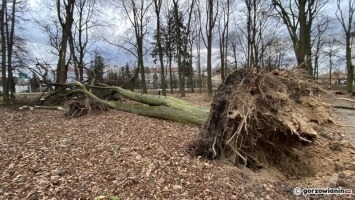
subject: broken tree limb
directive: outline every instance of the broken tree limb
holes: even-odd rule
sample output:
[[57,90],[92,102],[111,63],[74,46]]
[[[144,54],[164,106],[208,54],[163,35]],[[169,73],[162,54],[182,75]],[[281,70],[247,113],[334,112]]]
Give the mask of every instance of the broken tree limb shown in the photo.
[[47,109],[58,110],[62,110],[66,109],[60,106],[34,106],[34,108],[39,109]]
[[332,107],[339,109],[344,109],[351,110],[355,110],[355,108],[353,107],[339,105],[335,105]]
[[35,107],[31,106],[22,106],[18,108],[20,109],[18,110],[23,110],[28,109],[32,110],[37,109],[43,109],[58,110],[62,110],[66,109],[60,106],[33,106]]
[[354,103],[355,103],[355,100],[350,99],[346,98],[338,98],[339,100],[343,100],[348,101]]

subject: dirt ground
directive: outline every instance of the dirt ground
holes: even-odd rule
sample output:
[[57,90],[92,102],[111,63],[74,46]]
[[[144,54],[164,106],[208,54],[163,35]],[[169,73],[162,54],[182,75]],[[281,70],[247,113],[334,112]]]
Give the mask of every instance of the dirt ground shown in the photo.
[[[314,145],[301,149],[295,150],[301,161],[307,163],[311,173],[295,176],[286,175],[276,168],[268,167],[255,171],[240,167],[236,167],[224,160],[208,160],[190,157],[186,152],[186,144],[199,134],[199,127],[145,117],[113,110],[101,114],[69,119],[64,116],[64,111],[32,110],[21,111],[0,107],[0,199],[303,199],[311,197],[297,196],[293,195],[293,187],[341,187],[355,189],[355,154],[354,141],[347,140],[355,137],[355,132],[351,132],[351,127],[317,127],[319,137]],[[337,110],[335,115],[345,124],[355,123],[353,119],[354,111],[347,113]],[[204,95],[188,95],[185,99],[200,104],[208,105],[211,100]],[[354,199],[354,196],[331,196],[332,199]],[[334,175],[338,177],[335,185],[331,185],[330,180]]]

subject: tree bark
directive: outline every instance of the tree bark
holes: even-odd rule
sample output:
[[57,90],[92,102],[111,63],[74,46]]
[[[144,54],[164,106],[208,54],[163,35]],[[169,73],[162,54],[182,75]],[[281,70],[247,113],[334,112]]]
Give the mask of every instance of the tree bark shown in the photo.
[[354,71],[354,66],[352,63],[351,41],[351,37],[353,37],[354,32],[352,32],[353,21],[353,17],[355,13],[355,1],[353,0],[348,0],[348,5],[347,10],[348,8],[348,13],[344,13],[344,12],[341,7],[341,1],[337,0],[337,7],[336,16],[342,27],[345,34],[345,39],[346,57],[347,77],[347,92],[351,93],[353,91]]
[[157,19],[156,23],[157,29],[157,44],[159,57],[160,65],[160,78],[161,82],[162,94],[164,96],[166,96],[166,90],[165,75],[164,68],[165,70],[163,58],[164,56],[164,52],[161,41],[161,24],[160,13],[162,4],[162,0],[155,0],[154,2],[154,6]]
[[178,70],[178,74],[180,93],[181,97],[184,97],[185,95],[185,75],[184,68],[182,65],[182,57],[184,52],[183,51],[182,43],[180,41],[182,33],[181,32],[181,28],[178,23],[179,23],[179,10],[178,1],[176,0],[177,1],[174,0],[173,3],[173,7],[175,22],[175,31],[176,31],[175,35],[176,45],[176,49]]
[[142,103],[147,105],[128,104],[117,101],[110,101],[101,99],[86,89],[86,87],[79,82],[76,82],[80,89],[73,90],[68,94],[75,93],[84,93],[90,98],[111,108],[140,115],[174,121],[189,124],[202,125],[207,118],[209,112],[209,108],[201,106],[194,105],[180,99],[172,97],[164,96],[160,96],[145,94],[137,93],[124,89],[120,87],[106,87],[108,85],[100,84],[103,88],[107,89],[111,89],[128,99]]
[[351,43],[350,40],[350,34],[346,36],[346,56],[347,74],[347,92],[351,93],[353,91],[354,73],[354,65],[352,63]]
[[[9,98],[11,99],[15,99],[15,83],[13,73],[12,60],[13,52],[14,40],[15,26],[15,22],[16,14],[15,16],[16,10],[16,1],[13,1],[12,4],[11,17],[11,21],[6,23],[7,46],[7,61],[8,65],[7,68],[8,74],[7,81],[8,81],[7,85],[9,93]],[[9,26],[9,22],[10,24],[10,29]]]
[[69,0],[65,3],[64,1],[65,13],[65,21],[61,15],[61,1],[57,0],[57,13],[59,22],[62,28],[62,35],[59,53],[59,57],[57,65],[56,90],[59,90],[62,86],[67,80],[67,75],[68,67],[66,63],[66,57],[68,40],[70,37],[72,25],[74,21],[73,17],[75,0]]
[[5,28],[5,24],[4,19],[5,21],[6,0],[2,0],[2,4],[0,12],[0,16],[1,40],[1,58],[2,56],[1,62],[2,80],[3,98],[3,102],[6,104],[10,103],[9,102],[9,93],[7,81],[6,66],[6,43]]
[[208,3],[208,7],[207,16],[208,20],[207,35],[207,83],[208,95],[211,96],[212,96],[212,71],[212,50],[213,34],[213,30],[215,26],[215,23],[217,18],[217,14],[214,13],[218,11],[215,11],[214,6],[213,0],[210,0],[206,3]]

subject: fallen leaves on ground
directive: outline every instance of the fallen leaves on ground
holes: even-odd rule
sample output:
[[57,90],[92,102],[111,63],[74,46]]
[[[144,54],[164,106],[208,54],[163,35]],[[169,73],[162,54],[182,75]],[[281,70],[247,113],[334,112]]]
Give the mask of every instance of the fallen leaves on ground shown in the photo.
[[257,173],[252,173],[248,170],[242,170],[227,163],[219,160],[213,161],[189,157],[185,151],[185,145],[198,134],[199,127],[145,117],[113,110],[97,115],[89,115],[84,117],[69,119],[65,117],[63,111],[47,110],[36,110],[16,111],[0,107],[2,113],[0,117],[0,199],[129,199],[283,199],[294,198],[292,188],[296,186],[287,183],[266,181],[258,182],[253,181]]

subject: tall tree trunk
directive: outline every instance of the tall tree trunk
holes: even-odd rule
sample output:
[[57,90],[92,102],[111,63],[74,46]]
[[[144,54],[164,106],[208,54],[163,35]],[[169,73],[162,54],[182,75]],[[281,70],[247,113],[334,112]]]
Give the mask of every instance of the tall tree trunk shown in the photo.
[[56,78],[56,82],[58,85],[56,86],[56,90],[59,90],[61,87],[61,85],[65,84],[67,79],[67,75],[68,67],[66,64],[66,57],[67,47],[68,35],[63,29],[63,35],[60,49],[58,62],[57,66],[57,70],[56,72],[57,76]]
[[56,81],[56,90],[62,89],[62,85],[66,83],[67,79],[67,75],[68,67],[66,61],[67,47],[68,41],[70,37],[72,25],[74,21],[73,17],[74,11],[74,6],[75,0],[67,0],[67,2],[64,2],[65,16],[65,20],[61,15],[62,11],[61,10],[61,1],[57,0],[56,4],[57,8],[57,13],[59,22],[62,28],[62,35],[59,52],[59,57],[57,65],[57,69],[56,74],[57,74]]
[[7,65],[8,71],[8,77],[7,77],[9,92],[10,92],[10,96],[8,96],[12,99],[15,99],[15,81],[13,76],[13,72],[12,59],[14,42],[15,26],[16,0],[14,0],[12,3],[11,22],[11,26],[9,31],[9,23],[6,23],[6,33],[8,37],[7,40],[7,57],[8,67]]
[[346,57],[347,75],[347,90],[349,93],[353,92],[354,73],[354,65],[352,63],[351,46],[350,37],[351,39],[350,31],[347,37],[346,35]]
[[247,52],[246,65],[247,67],[251,67],[252,65],[251,55],[252,53],[252,47],[251,30],[251,18],[252,20],[251,13],[251,4],[250,0],[247,0],[246,3],[248,13],[247,22]]
[[[187,69],[186,65],[187,61],[187,58],[190,64],[190,66],[188,66],[189,73],[189,79],[191,90],[191,92],[194,92],[193,84],[192,79],[193,72],[192,65],[192,51],[188,59],[187,56],[185,55],[188,55],[188,50],[189,36],[191,36],[191,24],[193,11],[195,3],[195,1],[193,0],[189,6],[188,18],[186,34],[186,37],[183,42],[183,49],[184,57],[183,61],[184,65],[183,70]],[[183,72],[185,77],[186,72]],[[192,45],[191,44],[191,48],[192,50]]]
[[69,37],[69,42],[70,52],[71,58],[74,64],[74,70],[75,76],[75,80],[80,81],[81,81],[80,79],[78,63],[77,58],[75,52],[74,39],[72,33],[72,31]]
[[[7,39],[6,38],[7,44],[7,48],[6,46],[7,54],[7,84],[9,95],[9,99],[13,99],[16,97],[14,96],[15,90],[14,80],[12,66],[12,61],[13,43],[13,33],[14,29],[13,28],[14,19],[12,19],[11,22],[11,30],[9,30],[9,22],[6,22],[5,26]],[[15,14],[13,9],[11,16],[11,18],[15,17],[14,14]],[[6,10],[5,16],[9,15],[8,14]],[[16,1],[14,1],[13,4],[14,7]]]
[[224,81],[225,77],[225,37],[224,30],[221,36],[220,34],[221,39],[220,37],[220,74],[222,82]]
[[212,47],[213,34],[213,30],[215,26],[216,18],[217,18],[214,12],[214,7],[213,0],[208,0],[208,16],[207,39],[207,81],[208,95],[211,96],[212,96],[213,91],[212,90]]
[[162,4],[162,0],[155,0],[154,3],[155,7],[155,11],[157,19],[156,18],[157,32],[157,44],[159,57],[160,65],[160,77],[161,81],[162,95],[165,96],[166,96],[166,88],[164,66],[164,61],[163,59],[164,55],[163,51],[164,52],[161,42],[161,28],[160,13]]
[[329,54],[329,89],[331,89],[332,81],[332,75],[333,71],[332,73],[333,66],[332,55],[332,51],[330,51]]
[[194,90],[195,85],[194,82],[194,77],[193,79],[194,75],[194,71],[192,65],[192,60],[193,62],[192,57],[192,47],[190,50],[190,56],[189,60],[190,58],[189,63],[190,63],[189,70],[190,70],[189,75],[189,80],[191,88],[191,93],[192,93],[196,92]]
[[182,64],[182,57],[184,52],[183,51],[183,41],[179,41],[181,40],[181,36],[182,34],[180,28],[181,28],[179,24],[178,23],[180,22],[179,17],[178,1],[176,0],[173,1],[173,6],[175,22],[175,29],[176,33],[175,34],[176,51],[178,62],[177,60],[178,68],[178,72],[179,86],[180,94],[183,98],[185,95],[185,75],[184,68],[185,68]]
[[212,37],[210,36],[208,36],[207,41],[208,45],[207,50],[207,83],[208,95],[211,96],[212,96],[212,65]]
[[346,56],[347,76],[347,92],[350,92],[349,93],[353,92],[354,76],[354,67],[352,63],[351,41],[351,37],[355,36],[354,35],[353,28],[353,20],[355,12],[355,1],[353,0],[348,0],[348,6],[344,8],[346,8],[348,13],[344,13],[344,12],[341,7],[342,7],[342,3],[341,0],[337,0],[337,9],[336,16],[342,27],[345,34],[345,40]]
[[181,56],[181,52],[182,51],[178,50],[178,71],[179,81],[179,85],[181,97],[185,97],[185,75],[184,70],[182,64]]
[[143,38],[137,36],[137,44],[138,62],[138,66],[140,71],[141,79],[141,85],[143,90],[142,93],[147,94],[147,89],[145,77],[145,71],[143,51]]
[[5,13],[7,2],[6,0],[2,0],[2,4],[0,12],[0,17],[1,23],[0,21],[1,35],[1,55],[2,57],[1,62],[2,60],[1,67],[2,75],[3,101],[5,104],[9,104],[9,90],[7,82],[6,63],[6,45],[5,26]]
[[170,82],[170,86],[171,94],[175,93],[173,91],[173,79],[172,64],[172,58],[170,54],[168,59],[169,59],[168,63],[169,61],[169,70]]
[[[199,30],[197,42],[197,62],[198,74],[198,78],[199,92],[202,93],[202,85],[201,64],[201,31]],[[201,28],[202,27],[198,28],[201,29]]]

